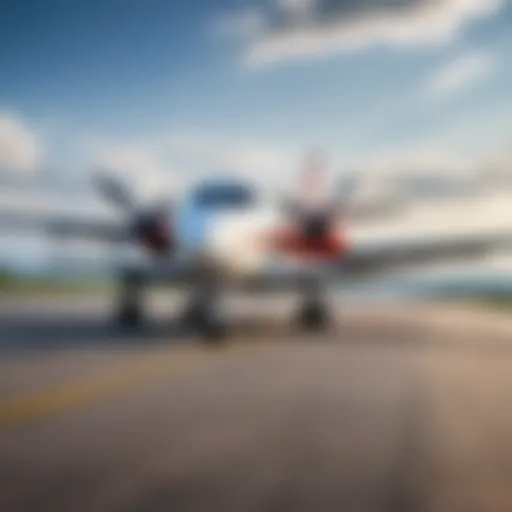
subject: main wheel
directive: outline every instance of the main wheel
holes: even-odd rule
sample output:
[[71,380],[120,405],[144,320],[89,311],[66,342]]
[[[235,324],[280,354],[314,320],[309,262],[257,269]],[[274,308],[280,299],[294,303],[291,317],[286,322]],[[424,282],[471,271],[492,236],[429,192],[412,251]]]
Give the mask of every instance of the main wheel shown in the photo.
[[299,312],[298,322],[300,327],[308,331],[317,331],[327,328],[329,321],[329,317],[326,306],[319,300],[306,300]]
[[206,343],[221,343],[226,341],[228,333],[228,329],[226,323],[221,319],[213,317],[203,319],[203,321],[198,324],[197,329],[200,335],[202,340]]
[[117,310],[115,319],[117,324],[122,327],[137,327],[142,323],[143,315],[142,307],[143,295],[143,280],[141,276],[135,273],[128,272],[120,275],[119,305]]
[[127,302],[120,305],[116,317],[116,322],[119,326],[124,327],[135,327],[139,326],[142,322],[142,313],[141,308],[139,304],[135,302]]

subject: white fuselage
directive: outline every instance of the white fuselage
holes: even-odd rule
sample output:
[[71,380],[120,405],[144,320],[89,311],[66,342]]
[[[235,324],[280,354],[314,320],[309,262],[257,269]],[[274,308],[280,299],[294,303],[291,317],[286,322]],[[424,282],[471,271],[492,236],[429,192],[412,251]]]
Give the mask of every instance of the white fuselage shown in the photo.
[[247,208],[242,208],[235,211],[200,211],[186,206],[181,209],[179,216],[178,246],[183,254],[191,253],[199,254],[213,261],[225,271],[233,275],[241,275],[246,276],[277,264],[280,258],[278,254],[274,253],[267,242],[269,234],[283,224],[284,220],[277,210],[262,202]]

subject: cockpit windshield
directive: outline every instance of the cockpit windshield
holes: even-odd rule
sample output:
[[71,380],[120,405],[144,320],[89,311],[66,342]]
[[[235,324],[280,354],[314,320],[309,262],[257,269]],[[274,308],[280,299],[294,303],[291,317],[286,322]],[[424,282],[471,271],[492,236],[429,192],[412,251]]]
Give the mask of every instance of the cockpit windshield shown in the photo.
[[234,183],[204,183],[197,188],[194,194],[193,199],[195,205],[200,208],[229,210],[234,209],[244,209],[252,206],[255,202],[255,194],[252,188],[248,184]]

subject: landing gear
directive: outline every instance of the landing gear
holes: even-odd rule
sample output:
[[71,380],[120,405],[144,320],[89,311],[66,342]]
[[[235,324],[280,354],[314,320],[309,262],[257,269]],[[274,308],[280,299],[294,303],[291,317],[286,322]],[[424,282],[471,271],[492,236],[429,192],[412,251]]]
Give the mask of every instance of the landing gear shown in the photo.
[[191,300],[187,308],[183,317],[186,329],[198,334],[203,342],[210,343],[219,343],[226,340],[228,333],[228,327],[226,322],[218,310],[218,295],[215,289],[209,288],[202,288]]
[[142,324],[142,314],[139,305],[134,304],[130,303],[120,305],[117,315],[116,320],[117,324],[121,327],[136,327]]
[[328,323],[328,315],[325,306],[319,301],[312,301],[306,300],[299,312],[299,325],[303,328],[309,331],[316,331],[324,329]]
[[115,318],[116,322],[120,327],[129,327],[131,328],[139,326],[142,322],[143,318],[142,299],[143,285],[143,277],[136,273],[126,272],[121,276],[120,285],[120,292],[119,303]]
[[298,324],[301,329],[308,331],[320,331],[327,328],[330,322],[330,316],[323,292],[323,283],[319,280],[315,279],[306,284],[304,291],[304,298],[298,313]]
[[313,299],[307,298],[304,302],[299,311],[298,322],[300,327],[308,331],[319,331],[328,327],[329,323],[329,317],[325,303],[317,298]]

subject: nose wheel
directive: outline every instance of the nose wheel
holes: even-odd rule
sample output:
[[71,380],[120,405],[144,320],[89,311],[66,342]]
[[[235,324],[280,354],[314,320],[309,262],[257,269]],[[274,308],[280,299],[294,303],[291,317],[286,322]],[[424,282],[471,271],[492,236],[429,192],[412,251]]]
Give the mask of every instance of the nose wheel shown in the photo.
[[190,331],[198,334],[203,341],[208,342],[220,342],[226,339],[227,333],[227,328],[226,324],[221,317],[215,313],[211,307],[197,304],[193,304],[185,313],[183,320],[185,328]]
[[223,341],[227,338],[228,332],[228,327],[226,322],[218,308],[218,296],[210,290],[200,293],[192,298],[183,315],[183,324],[187,330],[199,335],[202,341],[209,343],[218,343]]

